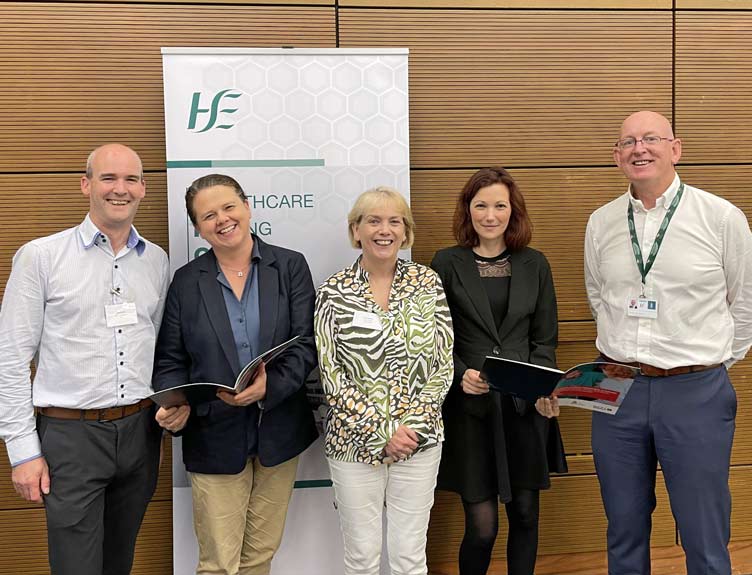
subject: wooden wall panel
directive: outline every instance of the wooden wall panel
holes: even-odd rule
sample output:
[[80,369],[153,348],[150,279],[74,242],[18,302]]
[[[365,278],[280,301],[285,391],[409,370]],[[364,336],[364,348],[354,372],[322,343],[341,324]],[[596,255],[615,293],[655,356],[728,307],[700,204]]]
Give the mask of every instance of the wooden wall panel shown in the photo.
[[752,10],[752,0],[675,0],[675,8],[678,10],[692,9],[715,10]]
[[61,171],[79,170],[80,158],[102,142],[118,141],[131,145],[140,152],[147,170],[164,169],[165,157],[161,46],[208,46],[275,47],[291,44],[298,47],[335,46],[334,9],[321,7],[218,6],[142,4],[123,5],[25,2],[5,2],[0,5],[0,43],[3,47],[3,65],[0,71],[0,108],[4,110],[4,131],[14,136],[0,140],[0,172]]
[[338,4],[342,7],[378,7],[401,8],[420,8],[424,9],[439,8],[456,8],[460,7],[464,9],[475,8],[486,9],[490,8],[557,9],[655,9],[671,10],[672,5],[670,0],[660,0],[656,1],[646,0],[464,0],[460,3],[456,0],[339,0]]
[[[677,170],[683,181],[695,187],[703,189],[726,199],[744,211],[748,219],[752,218],[752,165],[722,166],[707,165],[701,166],[684,166],[680,164]],[[683,137],[683,147],[689,146],[688,138]],[[748,158],[752,160],[752,155]],[[682,161],[686,160],[683,156]]]
[[[17,575],[21,574],[46,575],[50,573],[47,557],[46,525],[44,512],[42,508],[31,510],[0,510],[0,533],[4,534],[0,540],[0,575]],[[171,522],[172,506],[171,501],[153,501],[148,507],[137,542],[132,575],[172,575],[172,535]]]
[[[647,108],[671,114],[671,12],[503,11],[352,9],[340,9],[340,45],[345,46],[404,46],[410,49],[411,162],[414,167],[457,167],[502,164],[513,166],[601,165],[611,163],[611,148],[621,119],[636,109]],[[639,54],[640,66],[635,65],[635,54]]]
[[732,465],[752,464],[752,384],[752,356],[748,355],[746,359],[734,365],[729,372],[730,378],[735,389],[737,397],[737,413],[735,437],[732,452]]
[[752,539],[752,466],[748,466],[732,467],[729,480],[732,497],[732,508],[731,527],[732,541],[740,541]]
[[678,11],[676,17],[676,131],[683,141],[684,161],[708,163],[749,162],[752,155],[752,118],[749,107],[752,96],[752,61],[746,56],[752,52],[752,12],[688,12]]
[[[1,298],[11,267],[12,257],[20,246],[34,238],[47,235],[80,224],[88,210],[88,202],[80,190],[80,178],[83,173],[87,152],[76,157],[74,170],[82,170],[72,174],[0,174],[0,274],[0,294]],[[139,208],[135,222],[135,226],[143,236],[168,250],[168,237],[166,172],[146,174],[147,193]],[[44,206],[44,209],[29,209],[29,198],[33,198],[34,205]]]
[[[300,5],[310,5],[333,6],[336,4],[336,0],[241,0],[159,0],[159,4],[195,4],[202,5],[225,4],[248,5],[277,5],[281,6]],[[79,3],[89,3],[106,4],[115,3],[122,4],[124,0],[75,0]],[[154,4],[156,0],[127,0],[127,4],[140,4],[145,3]]]

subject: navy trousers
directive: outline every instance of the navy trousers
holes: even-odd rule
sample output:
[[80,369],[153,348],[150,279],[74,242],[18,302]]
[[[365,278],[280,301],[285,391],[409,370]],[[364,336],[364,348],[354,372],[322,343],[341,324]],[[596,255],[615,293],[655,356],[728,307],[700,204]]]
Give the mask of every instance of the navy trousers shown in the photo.
[[655,493],[656,467],[660,463],[685,554],[688,575],[730,575],[731,569],[727,547],[730,536],[731,499],[728,484],[730,457],[735,426],[736,396],[724,366],[702,372],[658,378],[638,376],[616,415],[594,413],[592,423],[592,447],[608,523],[608,553],[609,575],[649,575],[651,516],[656,504]]

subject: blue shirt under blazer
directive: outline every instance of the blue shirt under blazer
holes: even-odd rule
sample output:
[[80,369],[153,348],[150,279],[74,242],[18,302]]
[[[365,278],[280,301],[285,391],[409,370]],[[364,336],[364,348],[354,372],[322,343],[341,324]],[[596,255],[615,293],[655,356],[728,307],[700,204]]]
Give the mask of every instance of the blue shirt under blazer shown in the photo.
[[[314,441],[318,434],[306,395],[305,380],[316,364],[316,352],[313,334],[313,314],[315,295],[311,274],[304,256],[297,252],[268,244],[253,235],[262,258],[257,262],[260,299],[260,354],[298,334],[301,338],[267,367],[267,393],[260,418],[255,416],[256,404],[243,408],[231,406],[218,399],[193,405],[188,423],[183,430],[183,460],[188,471],[209,474],[234,474],[244,470],[249,452],[247,426],[258,424],[257,454],[262,466],[275,466],[297,456]],[[156,349],[153,384],[156,391],[191,382],[214,382],[232,385],[241,368],[220,284],[217,280],[218,265],[214,254],[211,250],[177,270],[170,286]]]

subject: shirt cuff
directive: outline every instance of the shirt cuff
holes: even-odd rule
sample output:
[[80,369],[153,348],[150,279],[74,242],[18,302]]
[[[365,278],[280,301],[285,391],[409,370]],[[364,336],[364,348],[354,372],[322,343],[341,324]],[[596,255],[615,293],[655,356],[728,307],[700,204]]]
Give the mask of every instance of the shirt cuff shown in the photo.
[[6,441],[6,447],[11,466],[14,467],[20,464],[42,456],[40,441],[36,431],[31,434],[14,439]]

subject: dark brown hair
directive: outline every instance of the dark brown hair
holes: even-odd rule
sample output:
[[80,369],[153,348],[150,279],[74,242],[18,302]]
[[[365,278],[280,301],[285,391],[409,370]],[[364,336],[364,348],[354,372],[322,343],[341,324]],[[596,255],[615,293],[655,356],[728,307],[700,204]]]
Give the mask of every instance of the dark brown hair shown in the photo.
[[504,235],[506,247],[511,251],[522,249],[529,244],[532,234],[532,225],[526,209],[525,201],[515,181],[505,169],[500,167],[482,168],[471,176],[464,186],[458,198],[453,221],[453,230],[457,243],[464,247],[476,247],[479,243],[479,237],[473,226],[470,211],[470,205],[473,199],[480,189],[499,183],[504,185],[509,189],[511,212],[509,223]]
[[193,208],[194,199],[199,192],[207,188],[217,186],[226,186],[232,188],[240,199],[247,203],[247,198],[239,183],[233,178],[229,176],[221,174],[210,174],[197,179],[187,188],[185,198],[186,209],[190,219],[194,226],[196,225],[196,217]]

